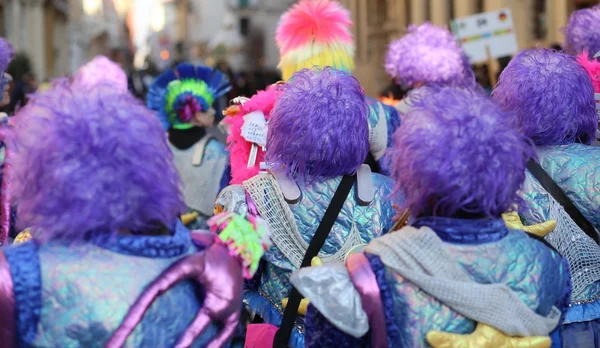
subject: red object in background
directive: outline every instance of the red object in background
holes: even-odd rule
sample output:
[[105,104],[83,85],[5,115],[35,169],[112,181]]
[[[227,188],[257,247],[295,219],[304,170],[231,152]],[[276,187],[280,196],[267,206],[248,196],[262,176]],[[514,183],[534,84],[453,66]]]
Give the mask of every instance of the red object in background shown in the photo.
[[502,20],[502,22],[506,20],[507,20],[507,16],[506,14],[502,12],[502,13],[499,14],[499,18],[501,22]]

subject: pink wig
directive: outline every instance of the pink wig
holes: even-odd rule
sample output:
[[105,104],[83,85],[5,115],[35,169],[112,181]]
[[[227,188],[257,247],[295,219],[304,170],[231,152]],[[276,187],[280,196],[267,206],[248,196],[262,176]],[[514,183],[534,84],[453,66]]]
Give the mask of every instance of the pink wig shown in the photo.
[[279,96],[282,92],[281,88],[277,85],[272,85],[264,91],[260,91],[240,107],[240,113],[232,117],[226,118],[224,122],[230,127],[227,139],[230,156],[231,171],[232,179],[230,184],[240,184],[244,181],[258,174],[260,163],[264,161],[264,151],[259,148],[255,165],[249,168],[246,166],[250,155],[252,144],[246,141],[241,134],[241,129],[244,122],[243,116],[255,111],[262,111],[268,121],[269,120],[271,112]]
[[336,1],[328,0],[301,0],[282,16],[276,34],[276,41],[280,50],[281,61],[280,66],[285,81],[294,73],[305,68],[330,66],[338,70],[350,72],[354,67],[354,45],[351,30],[352,23],[349,11]]
[[595,58],[591,59],[593,60],[588,59],[588,54],[587,50],[585,50],[578,55],[577,59],[578,63],[584,67],[591,79],[595,94],[596,93],[600,93],[600,62]]

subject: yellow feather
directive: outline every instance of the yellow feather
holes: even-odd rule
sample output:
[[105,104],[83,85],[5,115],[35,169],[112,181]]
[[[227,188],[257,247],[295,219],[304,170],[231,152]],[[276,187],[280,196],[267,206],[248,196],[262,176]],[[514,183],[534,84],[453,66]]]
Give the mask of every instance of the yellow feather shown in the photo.
[[[298,59],[299,50],[293,54],[288,54],[282,58],[279,67],[282,72],[283,79],[287,81],[295,73],[306,68],[310,69],[316,66],[323,68],[323,67],[330,66],[336,69],[351,72],[355,66],[352,54],[348,52],[348,50],[342,47],[334,49],[324,50],[315,54],[308,54],[302,50],[307,59]],[[314,51],[308,51],[314,53]]]

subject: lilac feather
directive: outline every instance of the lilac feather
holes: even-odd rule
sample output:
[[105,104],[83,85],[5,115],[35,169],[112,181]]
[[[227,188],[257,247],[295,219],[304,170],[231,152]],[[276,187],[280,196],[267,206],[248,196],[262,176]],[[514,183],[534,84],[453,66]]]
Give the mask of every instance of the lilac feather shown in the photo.
[[266,160],[275,168],[285,169],[287,173],[303,179],[331,178],[347,174],[353,174],[364,161],[369,150],[368,135],[367,106],[364,93],[357,80],[349,74],[327,67],[322,70],[314,69],[304,69],[294,74],[290,81],[283,88],[283,93],[279,98],[271,114],[268,134]]
[[0,74],[5,71],[8,67],[10,62],[14,57],[14,52],[13,47],[11,43],[5,39],[0,37]]
[[518,123],[524,134],[532,139],[536,145],[556,145],[567,144],[576,142],[588,144],[594,139],[597,123],[593,87],[590,77],[583,67],[577,63],[576,58],[563,53],[545,49],[525,50],[515,56],[501,75],[492,97],[504,110],[512,112],[517,118]]
[[418,26],[412,25],[408,27],[407,32],[402,38],[394,41],[390,44],[386,55],[385,68],[390,77],[403,84],[413,86],[418,83],[451,85],[467,87],[475,87],[475,78],[467,59],[451,33],[444,28],[427,23]]
[[591,56],[600,51],[600,5],[590,8],[574,11],[569,18],[567,25],[563,30],[565,37],[565,41],[564,46],[565,52],[572,55],[576,55],[582,53],[586,48]]
[[163,129],[153,113],[129,93],[116,89],[112,83],[87,84],[64,79],[54,82],[50,90],[31,96],[28,105],[19,111],[15,118],[15,127],[10,140],[14,153],[8,160],[12,168],[13,197],[18,208],[18,225],[31,227],[41,241],[58,240],[72,242],[84,239],[93,233],[115,233],[126,231],[141,233],[165,225],[172,225],[185,208],[179,189],[180,182]]
[[410,208],[413,216],[430,215],[453,217],[460,213],[466,213],[484,217],[497,217],[522,201],[517,192],[525,179],[525,165],[534,152],[531,142],[517,131],[509,115],[499,109],[490,99],[475,91],[450,87],[425,87],[413,94],[411,111],[403,118],[401,125],[394,135],[394,146],[390,151],[392,163],[392,175],[397,181],[396,190],[402,192],[406,198],[403,208]]

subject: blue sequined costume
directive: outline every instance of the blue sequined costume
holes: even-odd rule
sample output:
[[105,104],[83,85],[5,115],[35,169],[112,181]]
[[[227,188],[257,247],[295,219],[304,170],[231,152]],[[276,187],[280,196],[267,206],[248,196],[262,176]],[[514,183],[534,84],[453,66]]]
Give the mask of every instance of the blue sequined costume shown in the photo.
[[400,118],[399,114],[395,108],[384,104],[374,99],[367,97],[366,99],[369,109],[369,114],[368,118],[370,137],[369,135],[370,151],[379,167],[379,173],[389,176],[389,164],[385,156],[385,151],[393,146],[393,134],[400,125]]
[[[9,265],[14,288],[14,298],[16,306],[16,327],[17,347],[102,347],[121,323],[130,308],[148,285],[172,264],[187,255],[200,251],[203,247],[193,244],[189,231],[178,222],[170,236],[146,236],[120,235],[110,239],[101,234],[85,243],[73,246],[69,246],[55,242],[39,245],[33,241],[3,249]],[[126,342],[126,347],[172,347],[194,318],[203,304],[203,299],[195,285],[186,280],[160,296],[151,306]],[[194,342],[194,347],[204,347],[220,329],[213,325]]]
[[[600,260],[596,257],[600,252],[600,247],[581,231],[575,232],[568,230],[559,220],[557,228],[545,237],[552,245],[564,239],[565,250],[558,249],[568,260],[571,266],[574,282],[583,282],[584,291],[574,292],[571,304],[564,323],[577,325],[565,325],[563,342],[574,344],[577,340],[600,330],[600,279],[598,275],[600,268]],[[598,186],[600,179],[600,148],[578,144],[538,147],[537,152],[540,164],[549,175],[563,190],[583,215],[593,224],[596,229],[600,231],[600,190]],[[529,172],[522,192],[528,203],[521,213],[523,219],[528,225],[558,218],[552,214],[551,208],[554,200]],[[595,342],[600,346],[600,338],[589,337],[583,342]],[[569,332],[571,327],[578,327],[574,333]]]
[[[414,225],[430,227],[444,243],[453,257],[474,281],[481,284],[504,283],[517,294],[527,306],[540,315],[548,315],[554,305],[565,314],[570,294],[568,265],[562,257],[541,242],[520,231],[508,230],[501,219],[464,220],[460,219],[427,217],[416,221]],[[368,261],[378,283],[384,313],[388,347],[428,347],[425,337],[429,331],[442,331],[463,334],[471,333],[475,327],[475,322],[463,316],[404,279],[401,275],[384,265],[378,256],[367,254]],[[370,346],[370,332],[360,338],[355,338],[342,332],[324,318],[312,305],[306,316],[306,347],[357,347]]]
[[[368,205],[359,204],[356,197],[356,186],[352,188],[344,205],[321,251],[326,255],[332,255],[337,253],[351,242],[357,239],[356,244],[367,243],[372,239],[387,232],[393,225],[392,219],[395,214],[390,197],[393,190],[392,180],[380,174],[371,174],[375,191],[374,200]],[[263,257],[264,262],[261,273],[257,274],[253,284],[248,283],[244,296],[244,302],[252,312],[258,313],[267,323],[280,326],[283,311],[282,300],[288,296],[291,287],[289,280],[292,270],[298,268],[274,245],[267,251]],[[306,184],[298,184],[302,194],[300,201],[289,206],[299,233],[306,244],[310,242],[342,178],[338,177]],[[304,346],[303,324],[305,319],[299,315],[290,340],[290,346],[294,348],[300,348]],[[235,187],[230,185],[224,192]]]
[[229,155],[225,148],[224,144],[213,138],[207,140],[203,150],[202,160],[200,164],[193,163],[194,153],[203,141],[201,140],[190,148],[186,149],[179,149],[171,145],[175,165],[183,183],[182,191],[189,211],[199,212],[199,217],[196,222],[189,226],[193,230],[202,228],[206,228],[206,222],[207,218],[213,215],[214,200],[219,192],[220,186],[220,182],[226,174],[225,172],[229,162]]

